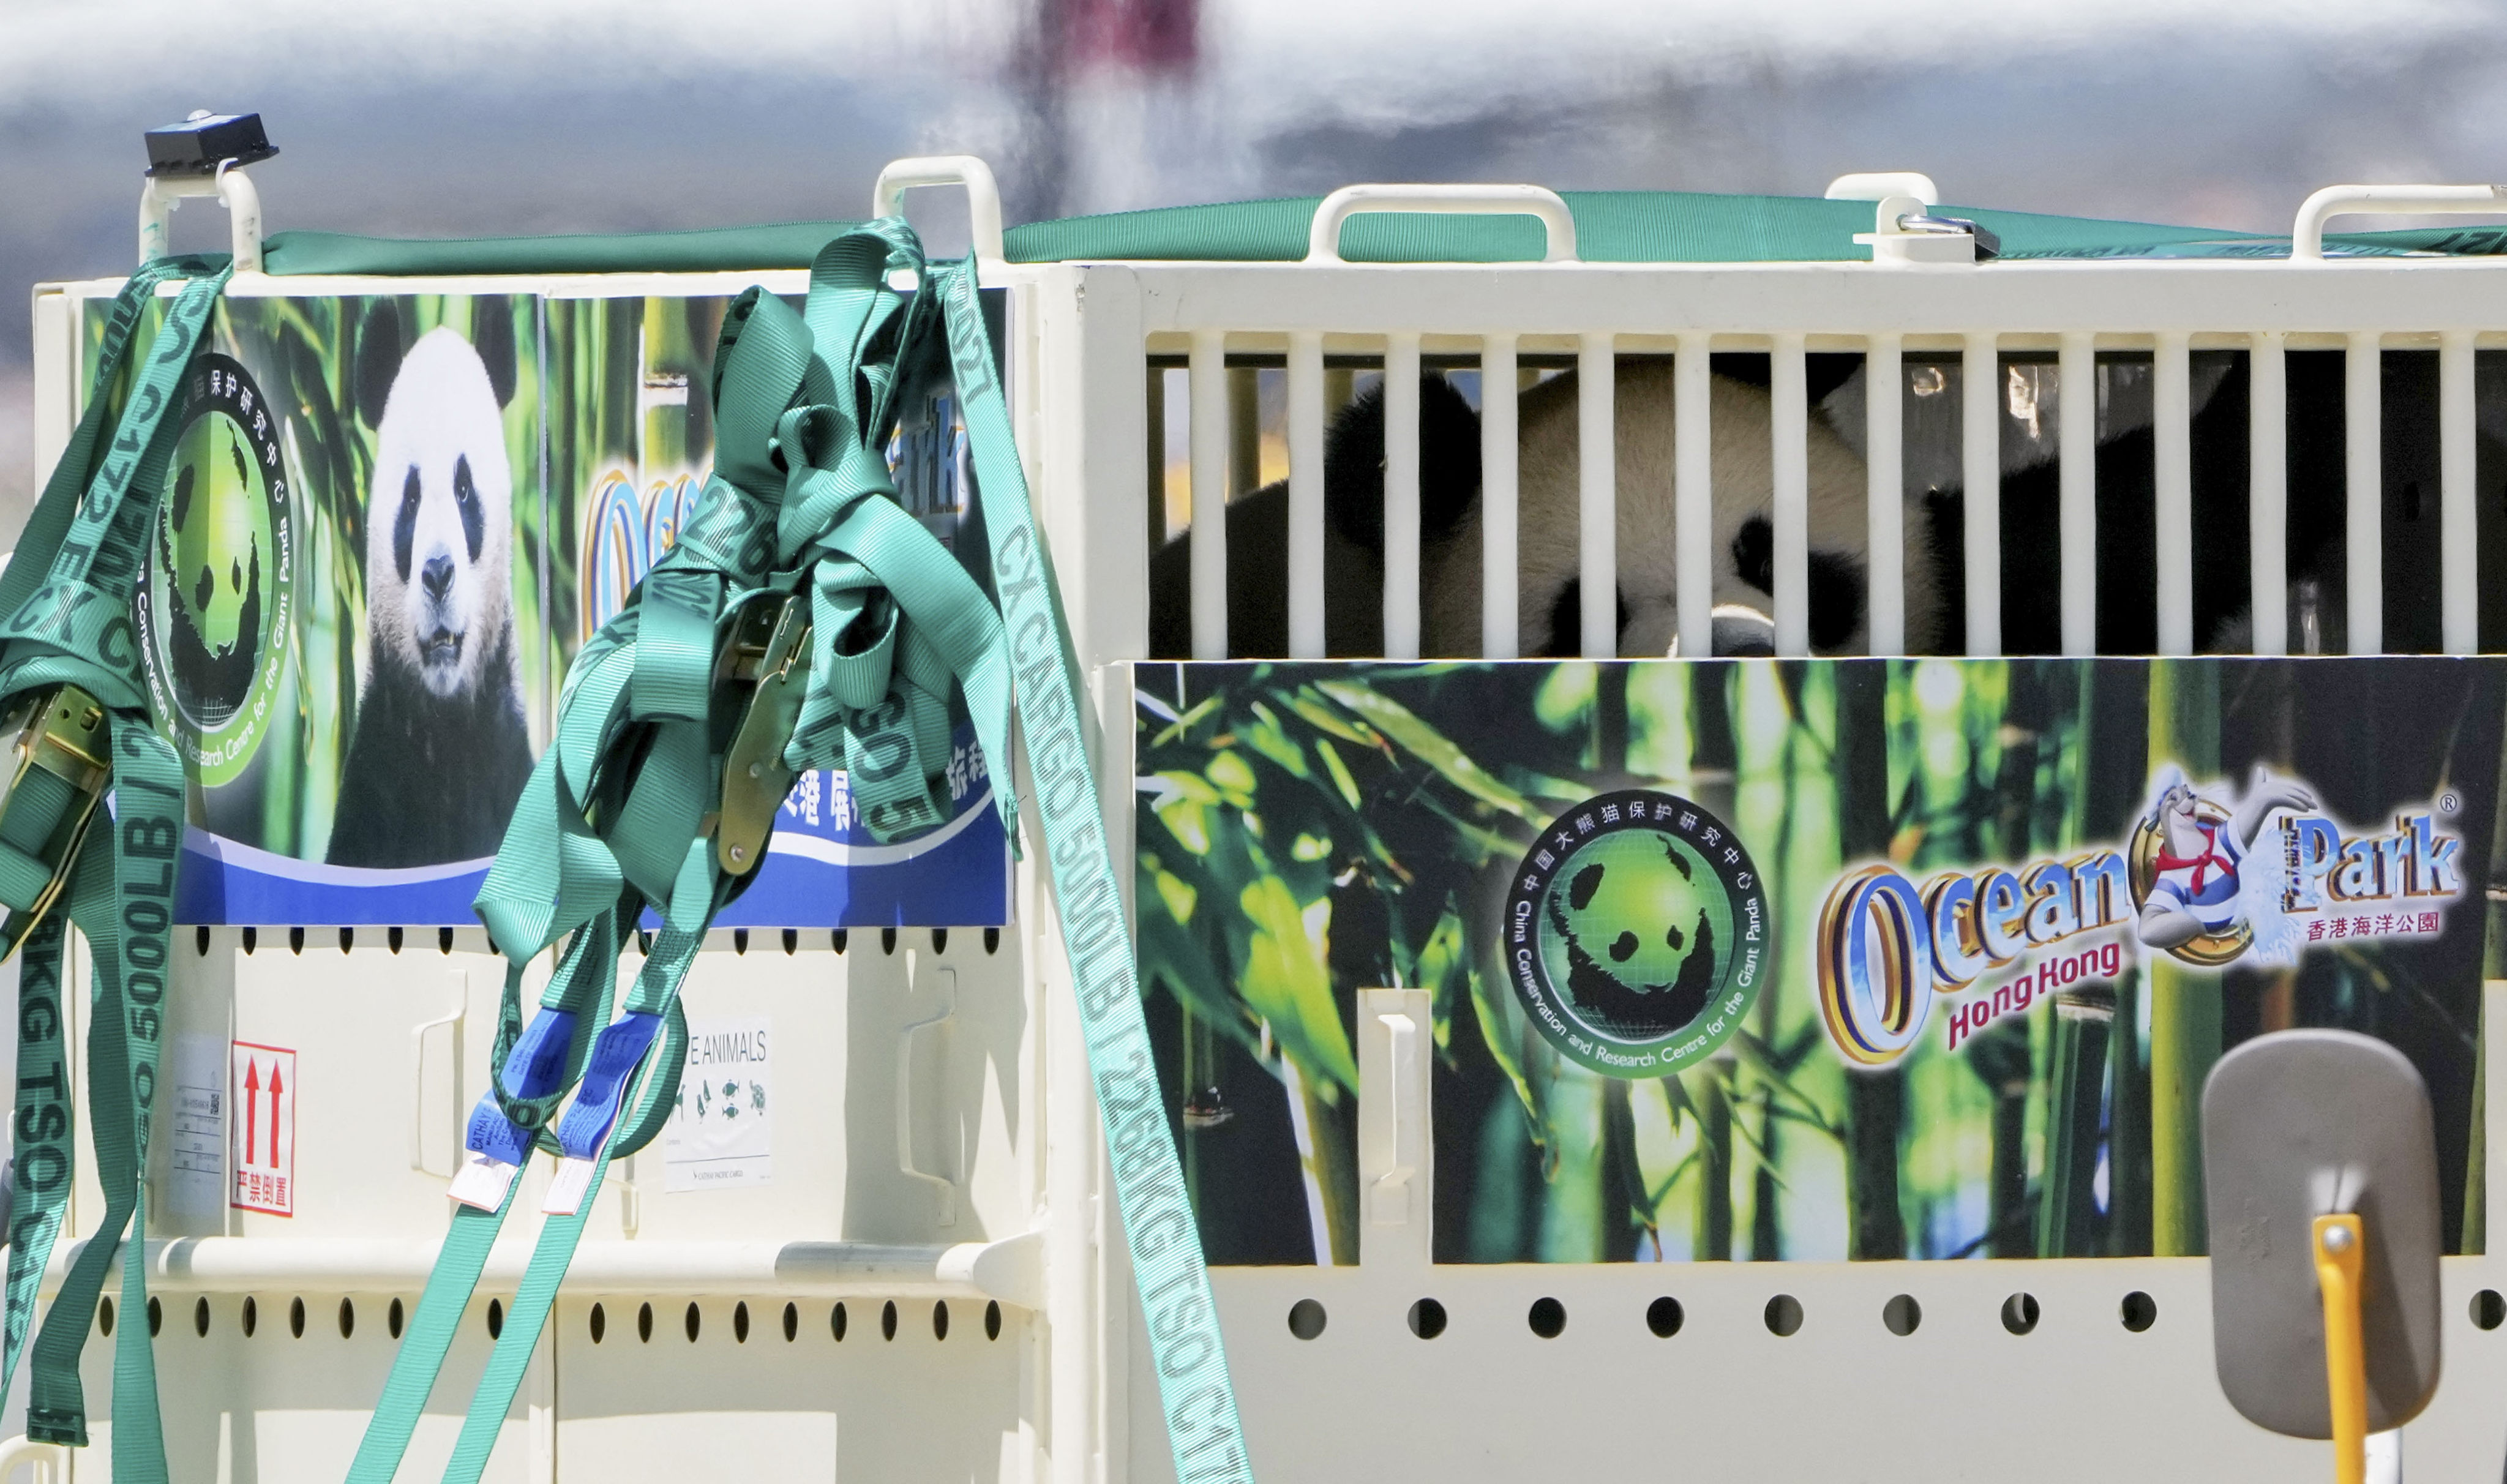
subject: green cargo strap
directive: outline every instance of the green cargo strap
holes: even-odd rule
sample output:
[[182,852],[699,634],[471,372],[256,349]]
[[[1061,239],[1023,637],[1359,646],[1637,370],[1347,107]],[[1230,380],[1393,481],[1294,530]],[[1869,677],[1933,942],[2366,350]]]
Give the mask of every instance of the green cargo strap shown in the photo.
[[[109,317],[89,407],[23,534],[0,592],[0,711],[14,710],[34,696],[107,712],[101,764],[114,800],[106,846],[53,864],[69,873],[69,920],[88,937],[96,968],[89,1050],[90,1104],[106,1211],[35,1336],[27,1433],[38,1440],[83,1445],[89,1440],[79,1359],[105,1277],[119,1252],[144,1253],[146,1166],[168,972],[174,886],[185,820],[182,764],[151,720],[129,614],[178,425],[185,378],[232,267],[222,257],[152,261],[127,281]],[[71,1116],[63,1074],[60,993],[66,923],[56,912],[37,923],[23,944],[16,1152],[20,1173],[12,1202],[1,1391],[21,1354],[71,1176]],[[143,1259],[124,1261],[113,1404],[115,1478],[158,1484],[166,1478]],[[47,814],[79,805],[60,790],[36,793],[14,788],[0,829],[0,849],[22,857],[26,842],[58,838],[43,819],[18,820],[20,807]],[[0,900],[20,913],[29,909],[27,860],[0,855]],[[164,284],[184,280],[142,358],[132,348]]]

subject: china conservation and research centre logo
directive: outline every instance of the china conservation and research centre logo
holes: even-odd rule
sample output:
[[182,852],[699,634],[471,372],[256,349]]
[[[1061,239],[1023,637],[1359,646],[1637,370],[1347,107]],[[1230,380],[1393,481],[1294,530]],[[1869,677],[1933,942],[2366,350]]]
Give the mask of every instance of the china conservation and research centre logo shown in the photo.
[[1737,1030],[1768,972],[1771,924],[1763,886],[1746,849],[1724,822],[1686,798],[1650,790],[1626,790],[1594,797],[1558,816],[1527,853],[1508,892],[1503,928],[1508,974],[1517,998],[1542,1034],[1569,1059],[1592,1070],[1625,1079],[1671,1075],[1710,1055]]
[[148,571],[136,600],[144,665],[155,707],[200,783],[215,786],[243,773],[267,732],[274,700],[286,669],[293,582],[289,502],[278,415],[239,362],[209,352],[196,358],[187,376],[180,427],[150,541]]

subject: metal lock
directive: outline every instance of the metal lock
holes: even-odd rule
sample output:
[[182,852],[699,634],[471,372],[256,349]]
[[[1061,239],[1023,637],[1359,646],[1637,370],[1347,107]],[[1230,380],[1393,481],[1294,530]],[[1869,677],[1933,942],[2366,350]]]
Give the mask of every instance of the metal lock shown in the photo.
[[[50,869],[49,879],[29,903],[8,902],[5,918],[0,918],[0,962],[14,953],[54,904],[69,881],[82,842],[110,780],[110,718],[101,704],[82,688],[65,684],[24,695],[0,723],[0,736],[11,736],[17,766],[0,800],[0,836]],[[66,796],[58,787],[29,786],[39,773],[67,785]]]
[[812,627],[807,597],[765,594],[749,600],[739,612],[717,660],[714,682],[718,694],[727,686],[749,687],[724,758],[719,814],[714,834],[719,868],[734,877],[747,874],[758,866],[775,823],[776,813],[788,795],[795,776],[783,763],[783,753],[799,715],[810,672]]

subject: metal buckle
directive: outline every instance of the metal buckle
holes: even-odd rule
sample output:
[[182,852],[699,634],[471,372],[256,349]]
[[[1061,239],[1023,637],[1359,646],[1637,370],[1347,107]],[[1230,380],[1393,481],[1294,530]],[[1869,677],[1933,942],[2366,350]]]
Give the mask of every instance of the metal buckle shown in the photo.
[[52,822],[33,821],[44,833],[36,857],[52,869],[50,879],[33,902],[23,907],[11,906],[0,922],[0,962],[16,951],[58,899],[75,865],[81,844],[110,779],[108,712],[94,697],[77,686],[64,684],[25,695],[0,723],[0,735],[12,734],[18,765],[0,801],[0,837],[20,836],[27,821],[11,818],[11,811],[39,807],[22,785],[36,769],[69,783],[72,798]]
[[781,761],[800,710],[810,673],[812,627],[807,597],[768,593],[752,597],[739,612],[717,659],[714,681],[717,694],[730,684],[750,686],[724,759],[720,811],[714,833],[718,866],[729,875],[742,876],[757,868],[774,826],[776,812],[789,794],[795,776]]

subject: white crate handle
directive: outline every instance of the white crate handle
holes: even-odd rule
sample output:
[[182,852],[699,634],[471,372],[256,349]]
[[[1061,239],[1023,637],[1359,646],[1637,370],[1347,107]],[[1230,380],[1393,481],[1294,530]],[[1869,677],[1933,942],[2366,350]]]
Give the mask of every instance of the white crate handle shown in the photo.
[[1339,243],[1342,227],[1352,216],[1375,212],[1490,215],[1529,215],[1541,219],[1547,233],[1544,263],[1577,263],[1576,228],[1568,205],[1554,192],[1533,185],[1428,184],[1362,184],[1344,187],[1328,195],[1318,207],[1310,229],[1308,265],[1343,264]]
[[953,1226],[957,1220],[958,1187],[950,1177],[919,1167],[914,1156],[913,1140],[918,1103],[914,1090],[913,1064],[918,1037],[925,1033],[944,1033],[955,1014],[957,976],[955,968],[937,967],[930,970],[938,986],[940,1003],[936,1013],[903,1027],[897,1039],[896,1106],[897,1166],[901,1175],[931,1191],[937,1206],[937,1226]]
[[963,156],[912,157],[894,161],[883,168],[875,184],[872,210],[874,218],[899,214],[903,193],[913,188],[963,185],[968,195],[971,243],[980,266],[1005,262],[1004,235],[999,191],[991,167],[978,157]]
[[62,1445],[33,1441],[22,1433],[0,1441],[0,1479],[6,1479],[20,1466],[32,1466],[33,1484],[62,1484],[67,1479],[68,1452]]
[[222,162],[211,177],[149,176],[144,180],[139,216],[139,259],[142,264],[170,255],[168,235],[171,214],[181,199],[216,197],[229,210],[231,219],[231,245],[236,272],[263,272],[262,213],[257,188],[243,168]]
[[2298,212],[2291,235],[2292,262],[2323,262],[2322,241],[2327,221],[2336,216],[2357,214],[2441,214],[2507,212],[2507,185],[2339,185],[2320,189],[2307,198]]
[[450,1178],[457,1170],[461,1145],[459,1121],[467,1114],[461,1097],[462,1032],[468,1001],[468,980],[466,970],[454,969],[449,972],[454,998],[451,1013],[421,1023],[413,1030],[413,1097],[411,1125],[410,1169],[421,1175],[439,1175],[425,1165],[424,1116],[426,1082],[425,1039],[430,1031],[450,1027],[453,1080],[452,1104],[456,1121],[454,1143],[454,1170],[440,1172],[440,1177]]

